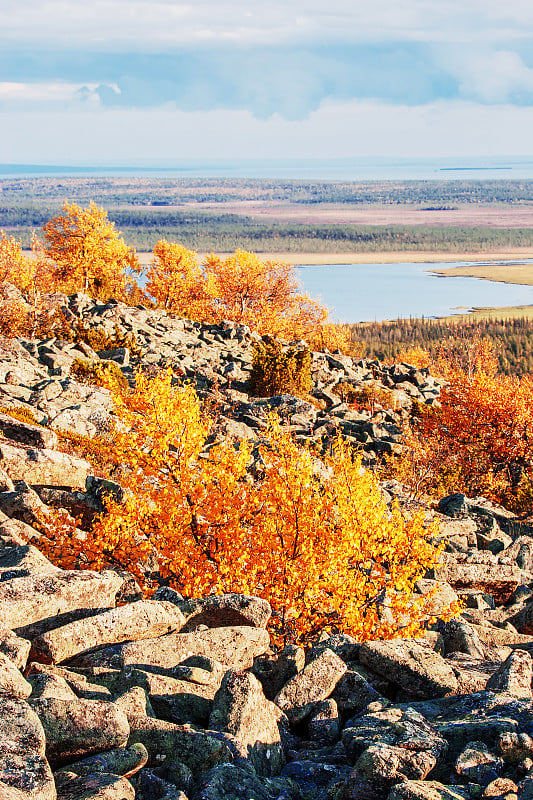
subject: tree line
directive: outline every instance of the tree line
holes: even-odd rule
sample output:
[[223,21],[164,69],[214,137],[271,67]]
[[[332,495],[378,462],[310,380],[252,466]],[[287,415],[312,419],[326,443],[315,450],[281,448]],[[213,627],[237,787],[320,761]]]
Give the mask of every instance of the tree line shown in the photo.
[[414,319],[354,324],[348,324],[342,327],[349,332],[352,343],[370,357],[386,361],[394,361],[405,351],[417,347],[426,350],[432,357],[436,356],[443,342],[458,341],[467,341],[478,335],[491,343],[498,365],[498,373],[510,376],[521,376],[533,373],[533,319],[523,317],[513,319],[463,320],[455,322],[443,319]]

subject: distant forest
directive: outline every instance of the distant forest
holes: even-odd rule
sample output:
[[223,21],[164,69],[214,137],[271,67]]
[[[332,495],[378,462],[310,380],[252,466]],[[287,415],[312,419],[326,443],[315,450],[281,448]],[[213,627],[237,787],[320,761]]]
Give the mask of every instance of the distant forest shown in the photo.
[[[109,217],[116,225],[129,245],[140,251],[150,251],[160,239],[181,243],[194,250],[230,252],[238,248],[257,252],[361,253],[384,251],[411,251],[421,250],[457,253],[490,251],[508,247],[533,247],[533,228],[448,227],[423,225],[364,225],[336,224],[263,223],[239,214],[218,214],[205,211],[191,211],[139,208],[117,209],[107,208]],[[0,205],[0,229],[20,237],[25,245],[29,243],[32,231],[40,229],[60,209],[35,206],[12,206]]]
[[399,353],[410,347],[419,346],[425,349],[435,356],[442,342],[451,339],[467,339],[477,335],[492,341],[499,364],[499,370],[502,374],[520,376],[533,373],[533,319],[515,319],[450,322],[446,320],[416,319],[377,323],[352,324],[347,326],[350,330],[352,341],[366,344],[366,356],[383,360],[394,360]]
[[[0,228],[19,237],[27,244],[33,230],[39,230],[48,219],[58,213],[64,199],[86,205],[91,199],[104,207],[129,245],[148,252],[161,237],[201,251],[231,251],[240,248],[262,252],[351,252],[402,251],[482,252],[510,247],[533,246],[533,229],[407,225],[384,226],[344,224],[310,224],[257,220],[243,213],[223,213],[223,203],[246,200],[280,202],[296,204],[330,203],[411,205],[426,209],[453,209],[459,204],[500,204],[521,206],[533,202],[533,181],[389,181],[343,182],[206,179],[90,178],[43,178],[0,179]],[[222,211],[204,210],[197,205],[209,202],[222,203]]]
[[[246,215],[218,213],[200,210],[131,207],[119,208],[106,207],[110,219],[114,222],[128,244],[140,251],[151,251],[158,240],[177,241],[192,249],[227,252],[240,248],[260,252],[357,252],[400,251],[487,252],[509,247],[533,247],[533,228],[505,228],[404,225],[304,224],[257,221]],[[60,204],[6,204],[0,200],[0,228],[21,238],[25,245],[29,243],[33,230],[39,230],[46,221],[59,212]]]
[[0,204],[25,203],[31,200],[39,204],[46,201],[53,205],[66,199],[82,203],[92,200],[105,206],[163,206],[194,202],[232,202],[240,200],[273,201],[297,203],[430,204],[431,208],[448,208],[457,204],[510,204],[523,205],[533,202],[533,180],[423,180],[401,181],[305,181],[301,180],[197,179],[113,178],[64,178],[43,177],[39,178],[8,178],[0,180]]

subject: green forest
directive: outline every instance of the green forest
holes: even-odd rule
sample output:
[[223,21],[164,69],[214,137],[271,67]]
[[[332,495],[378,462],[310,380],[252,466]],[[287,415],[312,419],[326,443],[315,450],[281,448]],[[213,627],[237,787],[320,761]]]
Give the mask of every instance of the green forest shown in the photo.
[[499,362],[499,370],[502,374],[520,376],[533,373],[533,320],[524,318],[500,320],[463,321],[453,322],[443,319],[415,319],[355,324],[348,325],[352,341],[365,344],[365,356],[390,361],[395,359],[399,353],[410,347],[419,346],[427,350],[432,356],[436,356],[441,343],[452,340],[467,340],[477,336],[487,339],[493,344],[495,354]]

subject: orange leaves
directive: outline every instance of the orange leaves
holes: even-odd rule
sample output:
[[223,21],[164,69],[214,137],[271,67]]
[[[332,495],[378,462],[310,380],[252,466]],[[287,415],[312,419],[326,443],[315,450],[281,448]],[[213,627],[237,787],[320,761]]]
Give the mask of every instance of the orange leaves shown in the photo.
[[190,251],[178,244],[170,244],[163,239],[153,250],[154,258],[147,274],[147,291],[158,303],[172,313],[177,313],[203,322],[219,322],[227,319],[250,326],[261,333],[282,336],[294,339],[317,334],[327,317],[327,309],[300,292],[293,266],[279,262],[263,261],[254,253],[238,250],[224,260],[211,253],[200,265],[195,251]]
[[26,273],[27,267],[27,260],[22,250],[21,243],[13,237],[8,237],[4,231],[0,231],[0,283],[6,281],[18,286],[16,288],[23,288],[18,285],[18,277]]
[[114,223],[109,220],[104,209],[91,202],[88,208],[83,208],[74,203],[64,202],[62,213],[49,220],[44,227],[47,254],[55,264],[53,278],[58,289],[65,292],[81,290],[96,298],[107,299],[112,296],[122,297],[126,288],[127,270],[137,271],[138,263],[134,251],[128,247],[115,229]]
[[327,318],[327,309],[300,292],[293,266],[279,262],[263,261],[253,253],[237,250],[234,254],[223,260],[212,254],[205,261],[206,275],[211,279],[213,295],[212,310],[216,320],[229,319],[249,325],[260,332],[291,338],[303,338]]
[[161,240],[155,246],[153,252],[153,260],[148,270],[146,287],[149,294],[156,299],[159,305],[169,312],[194,319],[204,319],[210,316],[209,305],[211,298],[210,286],[201,270],[196,253],[179,244],[169,243],[165,240]]
[[426,410],[410,431],[406,441],[413,470],[397,477],[413,484],[418,479],[419,487],[436,494],[461,491],[471,495],[481,494],[519,510],[518,496],[530,503],[531,493],[524,492],[524,485],[530,485],[533,476],[533,382],[530,377],[517,379],[478,372],[470,377],[464,372],[455,371],[452,381],[440,392],[440,408]]
[[378,636],[410,635],[420,628],[423,611],[413,603],[413,584],[434,563],[437,553],[421,518],[405,519],[396,508],[389,513],[377,483],[339,439],[333,453],[322,464],[309,449],[299,447],[274,415],[270,418],[268,428],[255,453],[262,476],[254,481],[248,470],[252,457],[252,443],[244,441],[237,448],[227,441],[204,449],[210,425],[191,386],[173,387],[170,371],[150,381],[139,375],[134,392],[115,397],[116,427],[112,451],[127,494],[121,503],[109,497],[106,513],[96,524],[87,542],[71,541],[72,549],[85,554],[94,569],[109,563],[119,564],[133,572],[148,589],[164,581],[190,597],[216,592],[245,592],[265,597],[273,606],[272,632],[276,641],[304,641],[323,629],[346,631],[362,639]]

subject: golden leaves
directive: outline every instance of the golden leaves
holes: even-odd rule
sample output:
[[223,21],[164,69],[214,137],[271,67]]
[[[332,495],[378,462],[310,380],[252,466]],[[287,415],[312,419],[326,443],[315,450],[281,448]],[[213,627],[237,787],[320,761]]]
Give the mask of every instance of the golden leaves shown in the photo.
[[150,381],[140,374],[134,392],[114,396],[117,421],[112,450],[115,463],[122,466],[121,482],[127,491],[123,502],[108,498],[107,513],[98,520],[87,542],[71,541],[72,549],[82,551],[92,567],[101,568],[107,563],[119,564],[132,572],[149,589],[163,582],[174,586],[187,596],[199,596],[213,591],[252,593],[268,599],[274,611],[271,628],[275,641],[305,641],[323,629],[348,632],[360,639],[412,634],[420,628],[424,609],[413,601],[414,584],[435,562],[438,552],[432,541],[434,531],[426,528],[421,517],[405,518],[396,507],[389,511],[383,500],[378,483],[340,439],[318,473],[315,453],[298,445],[276,416],[271,416],[263,439],[257,446],[256,456],[262,463],[263,478],[253,481],[248,471],[252,456],[252,443],[244,441],[237,448],[227,441],[204,450],[210,425],[191,386],[174,386],[170,371]]
[[162,240],[154,247],[152,263],[147,274],[147,291],[161,306],[171,312],[204,322],[219,322],[229,320],[248,325],[261,333],[298,338],[313,334],[321,327],[327,316],[327,310],[300,291],[292,265],[269,261],[262,261],[256,254],[239,250],[223,260],[211,252],[200,265],[196,252]]
[[46,248],[46,254],[54,262],[53,279],[58,290],[67,292],[81,290],[96,298],[105,299],[114,296],[119,298],[123,296],[126,288],[128,270],[134,272],[138,271],[138,262],[134,251],[128,247],[115,229],[114,224],[108,219],[106,211],[92,202],[87,208],[83,208],[74,203],[64,202],[62,213],[49,220],[44,227]]

